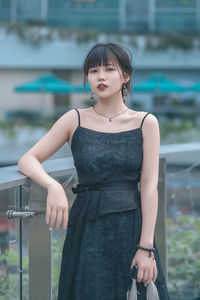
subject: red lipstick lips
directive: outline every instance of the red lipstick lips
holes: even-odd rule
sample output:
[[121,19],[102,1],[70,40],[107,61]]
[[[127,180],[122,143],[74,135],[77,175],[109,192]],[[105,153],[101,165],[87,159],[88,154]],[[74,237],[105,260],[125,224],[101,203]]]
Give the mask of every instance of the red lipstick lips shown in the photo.
[[99,84],[97,87],[98,89],[103,90],[107,88],[107,85],[103,84]]

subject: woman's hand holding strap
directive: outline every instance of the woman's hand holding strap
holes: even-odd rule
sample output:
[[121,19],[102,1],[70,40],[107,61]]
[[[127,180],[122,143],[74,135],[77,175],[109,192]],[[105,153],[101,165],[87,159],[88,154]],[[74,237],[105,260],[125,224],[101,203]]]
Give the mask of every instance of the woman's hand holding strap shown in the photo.
[[[151,281],[152,279],[155,283],[157,276],[158,272],[155,257],[154,259],[154,254],[157,250],[154,248],[148,248],[137,245],[137,250],[131,264],[131,269],[134,265],[138,265],[137,280],[139,282],[143,281],[144,285],[147,286]],[[149,252],[147,256],[145,252]]]

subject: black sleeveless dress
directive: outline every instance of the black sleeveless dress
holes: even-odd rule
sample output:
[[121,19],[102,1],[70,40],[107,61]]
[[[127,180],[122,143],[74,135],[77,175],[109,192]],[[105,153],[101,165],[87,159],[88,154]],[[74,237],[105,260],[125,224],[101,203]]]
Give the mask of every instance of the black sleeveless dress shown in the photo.
[[[142,130],[142,125],[145,118],[149,113],[144,116],[140,127],[131,130],[110,133],[97,131],[80,126],[80,113],[76,108],[79,122],[72,139],[71,149],[79,181],[76,187],[72,187],[73,193],[77,195],[71,208],[68,221],[67,232],[63,247],[58,292],[58,300],[127,300],[126,294],[132,281],[130,275],[130,267],[134,256],[137,251],[136,247],[140,239],[142,223],[141,200],[138,185],[140,181],[143,155],[142,145],[143,141]],[[155,283],[161,300],[168,300],[169,296],[158,252],[155,253],[158,275]],[[137,283],[138,300],[146,300],[146,288],[143,282]],[[154,237],[154,246],[157,250],[156,242]]]

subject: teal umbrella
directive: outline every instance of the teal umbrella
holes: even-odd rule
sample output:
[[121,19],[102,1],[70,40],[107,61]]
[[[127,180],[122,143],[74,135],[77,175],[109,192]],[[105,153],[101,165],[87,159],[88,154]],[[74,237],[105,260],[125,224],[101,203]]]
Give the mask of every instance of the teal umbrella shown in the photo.
[[186,88],[181,86],[174,82],[168,79],[161,73],[154,73],[150,78],[135,86],[132,86],[133,91],[138,92],[182,92],[187,90]]
[[81,84],[77,86],[76,87],[77,91],[80,92],[86,92],[84,91],[89,92],[91,91],[91,88],[88,82],[86,83],[86,87],[85,89],[83,84]]
[[200,92],[200,81],[198,82],[194,85],[188,88],[188,91],[191,91]]
[[23,84],[19,86],[15,87],[15,91],[18,92],[41,92],[60,93],[66,93],[75,92],[78,90],[75,86],[68,82],[60,79],[55,75],[51,73],[45,73],[41,75],[35,80],[24,84]]

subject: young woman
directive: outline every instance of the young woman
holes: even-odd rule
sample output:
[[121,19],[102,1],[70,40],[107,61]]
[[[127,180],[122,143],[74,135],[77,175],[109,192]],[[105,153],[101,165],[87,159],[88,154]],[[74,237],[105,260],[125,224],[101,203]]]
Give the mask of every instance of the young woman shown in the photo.
[[[137,266],[137,291],[139,300],[146,300],[148,284],[153,280],[157,288],[160,300],[169,299],[167,288],[154,236],[154,232],[157,214],[158,200],[158,189],[159,151],[160,141],[158,121],[153,114],[129,109],[126,104],[127,91],[131,91],[130,85],[132,73],[131,59],[128,54],[125,47],[112,43],[105,44],[101,43],[95,45],[89,52],[85,60],[83,69],[85,75],[84,82],[88,81],[91,88],[91,101],[95,93],[98,102],[85,109],[72,109],[60,117],[47,134],[20,159],[18,165],[20,170],[48,191],[46,210],[46,222],[57,230],[62,223],[63,228],[68,228],[63,248],[58,293],[58,300],[126,300],[128,288],[130,287],[130,271]],[[76,196],[68,218],[68,202],[62,186],[45,172],[41,163],[58,150],[67,141],[71,148],[75,166],[77,171],[79,182],[72,190]]]

